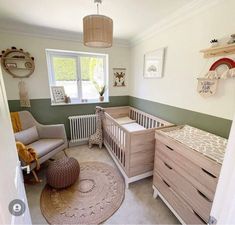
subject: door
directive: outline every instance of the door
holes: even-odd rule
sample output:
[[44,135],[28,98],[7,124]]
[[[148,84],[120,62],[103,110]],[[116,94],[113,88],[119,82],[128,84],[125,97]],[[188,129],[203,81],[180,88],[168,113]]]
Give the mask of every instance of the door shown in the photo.
[[216,191],[214,201],[212,207],[211,215],[210,224],[235,224],[235,162],[235,116],[233,122],[227,147],[225,156],[221,170],[221,171]]
[[0,196],[0,224],[31,224],[31,219],[30,215],[24,186],[22,173],[15,144],[14,134],[12,130],[9,111],[8,106],[2,74],[1,65],[0,67],[0,144]]

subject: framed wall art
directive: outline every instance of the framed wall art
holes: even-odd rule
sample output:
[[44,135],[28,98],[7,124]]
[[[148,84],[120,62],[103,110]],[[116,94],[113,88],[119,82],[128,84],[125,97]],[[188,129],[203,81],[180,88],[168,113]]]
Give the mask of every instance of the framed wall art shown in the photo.
[[144,55],[144,78],[161,78],[163,75],[164,56],[165,52],[165,48],[160,48],[162,49],[159,49],[149,52]]
[[65,102],[65,97],[66,99],[64,88],[63,86],[51,86],[51,89],[53,97],[55,103],[60,103]]
[[126,69],[124,68],[113,68],[113,76],[114,76],[113,78],[114,82],[113,86],[116,87],[125,87],[126,85]]

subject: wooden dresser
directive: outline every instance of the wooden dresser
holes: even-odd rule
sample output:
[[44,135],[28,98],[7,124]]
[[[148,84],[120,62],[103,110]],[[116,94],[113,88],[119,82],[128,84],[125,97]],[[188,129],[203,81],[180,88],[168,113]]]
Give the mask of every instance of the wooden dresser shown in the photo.
[[220,171],[227,140],[223,138],[219,137],[186,125],[187,126],[177,126],[156,131],[155,137],[156,139],[155,153],[154,174],[153,183],[154,195],[155,199],[159,195],[180,221],[182,224],[206,224],[208,221]]

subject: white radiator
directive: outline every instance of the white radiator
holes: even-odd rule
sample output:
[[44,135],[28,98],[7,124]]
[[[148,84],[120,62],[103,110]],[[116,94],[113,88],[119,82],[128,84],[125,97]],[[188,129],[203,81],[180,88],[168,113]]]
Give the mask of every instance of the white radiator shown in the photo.
[[96,127],[96,116],[95,114],[90,114],[92,115],[71,116],[68,118],[70,123],[70,129],[71,139],[70,143],[75,144],[75,143],[77,144],[86,142],[93,133],[95,133]]

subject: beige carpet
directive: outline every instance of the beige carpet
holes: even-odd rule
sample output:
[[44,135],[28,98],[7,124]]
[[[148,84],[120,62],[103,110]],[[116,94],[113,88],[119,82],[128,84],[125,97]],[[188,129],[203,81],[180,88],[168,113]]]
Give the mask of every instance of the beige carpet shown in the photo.
[[[107,225],[111,225],[144,224],[179,224],[179,222],[176,218],[160,198],[154,199],[152,195],[153,194],[152,183],[153,182],[151,177],[130,184],[129,189],[125,189],[125,197],[119,209],[108,219],[102,224]],[[31,216],[33,225],[37,225],[48,224],[41,212],[40,201],[41,194],[44,187],[46,183],[46,179],[45,174],[49,164],[50,164],[50,160],[41,165],[41,167],[38,173],[39,178],[42,179],[42,183],[35,185],[26,184],[26,192]],[[65,150],[69,157],[73,157],[77,159],[80,163],[92,161],[97,161],[105,163],[117,168],[114,162],[105,148],[99,149],[100,148],[95,146],[90,150],[86,144],[82,146],[78,146]],[[64,156],[64,152],[60,152],[53,158],[58,159]]]
[[47,185],[45,187],[41,195],[41,210],[48,223],[53,224],[99,224],[108,219],[120,206],[124,198],[125,186],[122,178],[116,168],[101,162],[89,162],[85,163],[81,163],[81,171],[79,179],[74,185],[66,189],[58,190],[54,189]]

